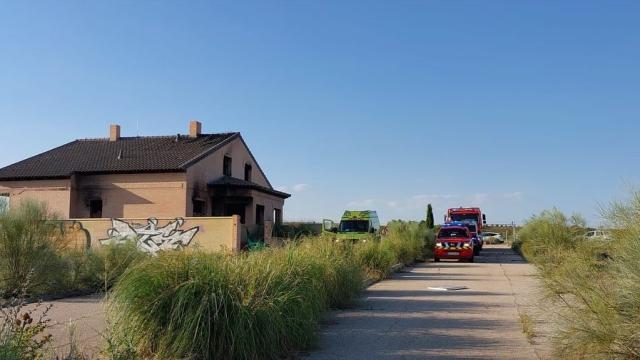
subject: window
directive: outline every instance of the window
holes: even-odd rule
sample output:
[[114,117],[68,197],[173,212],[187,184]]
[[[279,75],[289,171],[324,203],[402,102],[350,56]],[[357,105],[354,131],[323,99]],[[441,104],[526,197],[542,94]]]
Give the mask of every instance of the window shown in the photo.
[[340,222],[339,228],[340,232],[368,232],[370,225],[369,220],[345,220]]
[[245,164],[244,173],[244,180],[247,181],[251,181],[252,170],[252,166],[249,164]]
[[264,211],[265,209],[263,205],[256,205],[256,224],[260,225],[264,224]]
[[0,213],[1,213],[8,210],[10,201],[10,197],[9,194],[0,194]]
[[232,158],[229,156],[224,155],[223,166],[223,175],[231,177],[232,175]]
[[193,207],[193,211],[192,212],[194,217],[203,216],[205,216],[206,203],[204,200],[198,199],[193,199],[192,202]]
[[470,236],[469,235],[466,229],[458,228],[442,228],[438,234],[438,238],[467,238]]
[[102,218],[102,209],[103,205],[101,199],[92,199],[94,200],[90,200],[89,207],[90,214],[90,218]]
[[282,224],[282,210],[280,209],[274,209],[274,223],[277,224]]

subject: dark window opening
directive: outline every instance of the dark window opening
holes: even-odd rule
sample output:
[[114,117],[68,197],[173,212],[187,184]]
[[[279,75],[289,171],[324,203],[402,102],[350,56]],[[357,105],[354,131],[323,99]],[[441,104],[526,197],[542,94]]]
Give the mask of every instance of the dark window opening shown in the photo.
[[224,156],[223,165],[223,175],[231,177],[232,175],[232,158],[228,156]]
[[205,211],[206,207],[206,204],[204,200],[198,199],[193,199],[193,216],[195,217],[200,216],[204,216],[206,215]]
[[245,211],[246,207],[245,205],[237,204],[227,204],[225,208],[225,216],[239,215],[241,224],[245,224]]
[[264,224],[264,211],[265,209],[263,205],[256,205],[256,224],[260,225]]
[[89,217],[92,218],[102,218],[102,210],[103,206],[102,201],[101,199],[92,199],[94,200],[90,200],[89,207],[89,213],[90,211]]
[[252,166],[249,164],[245,164],[244,173],[244,180],[247,181],[253,181],[251,180],[252,174]]
[[282,224],[282,210],[280,209],[274,209],[274,223],[277,224]]

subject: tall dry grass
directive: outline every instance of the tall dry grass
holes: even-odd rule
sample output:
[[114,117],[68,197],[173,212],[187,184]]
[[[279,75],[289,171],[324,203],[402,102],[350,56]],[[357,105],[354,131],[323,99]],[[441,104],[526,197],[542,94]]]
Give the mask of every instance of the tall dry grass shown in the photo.
[[245,359],[276,359],[291,356],[294,351],[311,347],[316,339],[317,326],[325,310],[349,305],[362,289],[364,277],[373,273],[379,278],[388,274],[390,267],[399,261],[415,261],[418,256],[422,256],[422,242],[392,233],[393,237],[374,239],[361,244],[337,243],[329,237],[313,237],[292,242],[282,248],[270,248],[238,255],[210,254],[195,252],[163,253],[156,257],[146,259],[130,267],[116,284],[110,296],[109,316],[112,326],[110,340],[111,356],[117,358],[127,353],[129,357],[174,359],[181,358],[215,359],[222,358]]
[[554,337],[555,356],[559,358],[586,359],[636,359],[640,357],[640,266],[640,193],[634,193],[629,201],[612,203],[604,212],[612,230],[609,239],[587,239],[581,236],[584,230],[579,227],[583,222],[570,219],[557,211],[547,212],[527,222],[520,233],[520,249],[541,271],[541,279],[555,306],[547,308],[555,314],[557,331]]
[[[140,260],[147,255],[137,249],[133,242],[120,245],[109,245],[94,249],[70,250],[65,248],[56,217],[41,203],[25,201],[16,207],[4,212],[0,212],[0,289],[7,297],[19,291],[26,291],[28,296],[57,296],[108,290],[130,264]],[[24,289],[24,284],[28,284],[28,288]]]

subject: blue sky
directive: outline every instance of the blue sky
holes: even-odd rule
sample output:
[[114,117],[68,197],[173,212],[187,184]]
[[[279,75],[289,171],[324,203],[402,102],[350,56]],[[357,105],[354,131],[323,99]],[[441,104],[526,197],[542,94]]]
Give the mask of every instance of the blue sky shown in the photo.
[[108,123],[121,123],[124,136],[185,133],[189,119],[199,119],[206,132],[241,131],[273,184],[294,194],[285,206],[285,218],[309,220],[338,217],[345,208],[376,208],[384,221],[395,218],[421,219],[427,202],[433,203],[438,220],[448,206],[481,205],[492,222],[518,221],[553,205],[567,212],[581,212],[594,224],[598,223],[598,205],[625,196],[630,187],[640,184],[639,116],[640,74],[640,3],[629,1],[497,1],[227,1],[114,1],[104,2],[70,1],[0,2],[0,118],[3,136],[0,167],[77,138],[106,136]]

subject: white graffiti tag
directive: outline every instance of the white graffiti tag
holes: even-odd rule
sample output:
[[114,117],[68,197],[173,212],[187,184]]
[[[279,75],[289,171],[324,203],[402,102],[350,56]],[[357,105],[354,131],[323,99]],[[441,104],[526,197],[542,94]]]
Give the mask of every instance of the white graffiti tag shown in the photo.
[[133,239],[137,239],[137,247],[143,251],[153,254],[163,250],[174,250],[179,249],[188,245],[199,230],[197,226],[185,231],[179,229],[184,223],[184,218],[177,218],[163,227],[158,228],[158,220],[155,218],[149,218],[147,224],[142,226],[128,223],[122,220],[112,219],[112,228],[106,231],[109,238],[100,240],[101,244],[119,244]]

